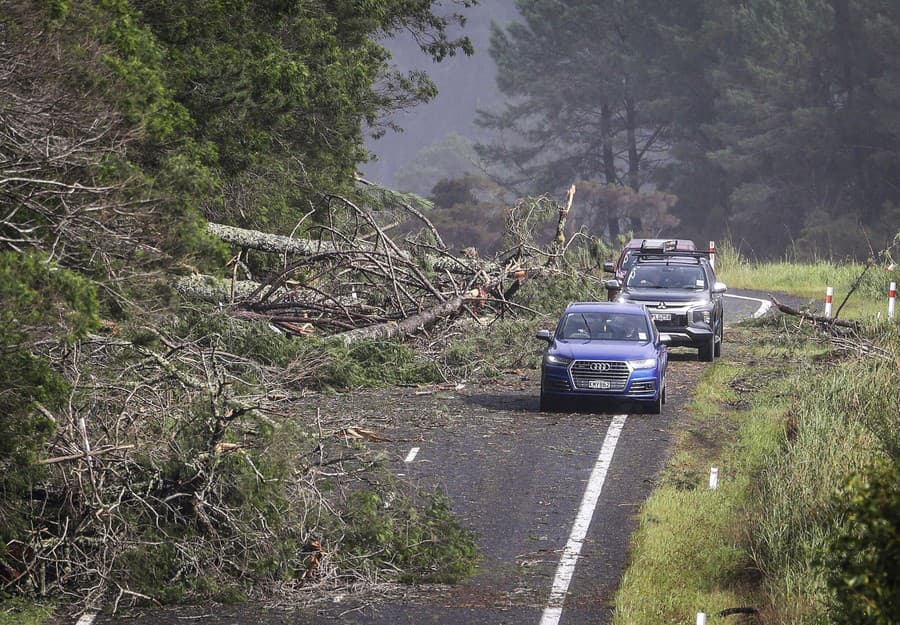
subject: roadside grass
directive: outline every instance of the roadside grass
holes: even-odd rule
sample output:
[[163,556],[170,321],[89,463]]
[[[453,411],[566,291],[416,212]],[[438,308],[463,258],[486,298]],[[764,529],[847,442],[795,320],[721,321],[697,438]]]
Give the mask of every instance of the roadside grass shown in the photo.
[[[842,263],[830,261],[821,261],[813,263],[802,263],[785,260],[774,262],[755,262],[742,258],[731,245],[726,242],[717,249],[716,262],[717,276],[732,289],[745,289],[787,293],[809,300],[809,308],[820,315],[824,309],[826,288],[830,286],[834,288],[833,309],[834,314],[850,293],[839,318],[849,319],[886,317],[889,283],[900,281],[900,275],[895,272],[887,273],[879,266],[873,266],[866,270],[866,265],[855,262]],[[851,295],[850,290],[859,279],[859,284]]]
[[[728,608],[756,603],[750,555],[744,544],[741,528],[745,513],[742,508],[750,480],[737,473],[739,452],[734,445],[743,422],[742,405],[746,387],[749,336],[739,329],[729,340],[729,360],[704,369],[693,398],[688,407],[689,415],[677,434],[672,458],[660,478],[659,486],[643,506],[639,527],[632,539],[631,561],[618,591],[613,623],[635,625],[691,622],[697,612],[711,613]],[[756,446],[765,449],[773,444],[771,432],[761,427],[752,437]],[[708,487],[711,467],[719,469],[719,487],[713,491]],[[766,454],[761,450],[754,458]]]
[[40,625],[47,622],[52,615],[55,608],[52,604],[39,603],[29,599],[10,598],[2,600],[0,611],[0,625]]
[[[758,623],[789,623],[799,625],[840,623],[847,606],[836,605],[836,590],[855,582],[848,574],[830,568],[848,502],[844,488],[854,476],[864,475],[874,461],[898,457],[897,389],[900,384],[900,327],[896,324],[867,324],[861,334],[887,351],[888,358],[861,357],[851,353],[839,353],[808,325],[777,317],[745,323],[729,329],[727,358],[704,370],[676,439],[673,457],[661,476],[659,486],[642,507],[638,529],[632,539],[631,558],[615,600],[614,625],[693,623],[698,612],[706,613],[714,623],[719,610],[749,606],[759,611]],[[709,490],[709,469],[719,468],[719,488]]]

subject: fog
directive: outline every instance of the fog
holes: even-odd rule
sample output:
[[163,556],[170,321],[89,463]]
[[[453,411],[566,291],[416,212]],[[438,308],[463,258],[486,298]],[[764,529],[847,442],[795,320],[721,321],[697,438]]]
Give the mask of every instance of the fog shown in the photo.
[[[461,10],[468,20],[462,29],[456,28],[450,35],[466,34],[472,41],[476,52],[471,56],[460,54],[435,63],[420,50],[410,37],[398,37],[382,43],[393,53],[395,66],[402,71],[419,70],[425,71],[436,85],[440,93],[432,101],[394,115],[389,119],[402,128],[403,132],[389,131],[380,139],[367,139],[367,147],[378,159],[362,165],[361,170],[368,178],[397,189],[396,174],[415,161],[420,151],[453,134],[457,134],[476,142],[482,140],[484,131],[474,125],[477,110],[497,108],[502,99],[495,82],[496,67],[488,52],[491,21],[505,27],[519,16],[512,0],[484,0],[478,6]],[[401,189],[423,193],[431,189]],[[458,9],[452,5],[445,3],[447,9]]]

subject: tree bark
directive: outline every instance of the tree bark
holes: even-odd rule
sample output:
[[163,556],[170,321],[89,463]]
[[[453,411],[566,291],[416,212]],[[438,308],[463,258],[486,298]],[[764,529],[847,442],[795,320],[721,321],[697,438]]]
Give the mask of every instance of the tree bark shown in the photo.
[[247,248],[274,253],[288,253],[302,255],[307,255],[337,251],[338,247],[327,241],[308,239],[299,239],[281,235],[272,234],[215,223],[209,223],[207,227],[208,232],[220,238],[224,241],[238,245],[243,248]]
[[548,260],[548,266],[557,267],[559,263],[559,259],[565,248],[566,237],[565,230],[569,213],[573,203],[576,188],[573,184],[568,191],[567,199],[565,207],[560,206],[556,232],[553,243],[551,247],[551,254]]
[[409,336],[425,328],[429,327],[438,321],[454,314],[460,310],[466,301],[466,297],[460,295],[450,299],[419,314],[408,317],[399,322],[390,321],[385,323],[355,329],[335,335],[346,344],[352,343],[367,339],[386,339]]
[[[612,110],[608,103],[605,102],[601,104],[601,119],[600,121],[604,174],[607,185],[615,185],[618,181],[615,159],[612,143]],[[619,218],[617,209],[613,207],[610,214],[607,215],[607,225],[609,232],[609,237],[611,241],[616,241],[620,233]]]
[[805,313],[782,303],[773,296],[770,295],[770,298],[778,310],[786,314],[794,316],[798,316],[803,319],[807,319],[822,324],[857,329],[860,325],[856,322],[839,320],[831,317],[827,317]]

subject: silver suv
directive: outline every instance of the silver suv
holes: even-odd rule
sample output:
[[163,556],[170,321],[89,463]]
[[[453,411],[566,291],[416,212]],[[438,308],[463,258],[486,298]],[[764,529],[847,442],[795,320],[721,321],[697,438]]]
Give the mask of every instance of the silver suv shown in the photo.
[[723,295],[728,287],[717,279],[706,252],[679,252],[640,254],[623,281],[611,279],[605,284],[610,291],[617,291],[616,301],[642,304],[646,306],[660,332],[670,335],[672,346],[685,346],[697,348],[700,361],[712,361],[721,354],[724,326]]

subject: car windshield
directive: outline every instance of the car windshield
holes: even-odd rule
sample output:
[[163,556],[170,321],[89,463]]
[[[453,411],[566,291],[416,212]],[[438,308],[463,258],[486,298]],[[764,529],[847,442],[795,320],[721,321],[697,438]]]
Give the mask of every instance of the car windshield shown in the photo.
[[646,317],[638,314],[597,312],[573,312],[565,315],[560,324],[560,338],[567,340],[609,340],[648,341],[650,336]]
[[630,250],[625,252],[622,262],[621,266],[621,270],[626,271],[630,269],[634,264],[638,254],[640,250]]
[[706,282],[702,268],[698,266],[675,265],[639,264],[633,268],[627,279],[627,286],[638,288],[687,289],[694,290],[706,288]]

